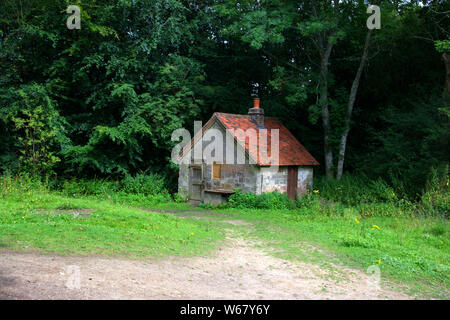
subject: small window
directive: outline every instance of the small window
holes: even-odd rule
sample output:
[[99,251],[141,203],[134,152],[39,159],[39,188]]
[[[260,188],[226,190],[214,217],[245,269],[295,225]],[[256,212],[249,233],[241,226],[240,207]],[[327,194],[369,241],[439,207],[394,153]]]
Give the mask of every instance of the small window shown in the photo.
[[213,180],[220,180],[221,178],[221,164],[215,163],[213,163],[212,171]]

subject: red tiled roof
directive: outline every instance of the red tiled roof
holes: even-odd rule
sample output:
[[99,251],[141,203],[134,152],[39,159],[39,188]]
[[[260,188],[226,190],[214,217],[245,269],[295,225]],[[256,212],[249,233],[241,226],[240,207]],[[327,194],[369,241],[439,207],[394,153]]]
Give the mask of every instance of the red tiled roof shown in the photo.
[[[234,131],[234,136],[246,150],[249,155],[255,160],[259,166],[271,165],[270,161],[271,147],[271,129],[279,129],[279,157],[278,165],[282,166],[295,165],[320,165],[314,158],[296,138],[292,134],[289,130],[280,123],[280,121],[274,118],[265,117],[264,125],[267,129],[267,148],[269,155],[262,153],[260,158],[257,147],[258,143],[257,141],[256,145],[248,145],[251,141],[239,132]],[[252,121],[248,115],[241,115],[222,113],[215,113],[214,115],[222,124],[227,129],[241,129],[244,131],[250,129],[254,129],[259,137],[258,126]]]

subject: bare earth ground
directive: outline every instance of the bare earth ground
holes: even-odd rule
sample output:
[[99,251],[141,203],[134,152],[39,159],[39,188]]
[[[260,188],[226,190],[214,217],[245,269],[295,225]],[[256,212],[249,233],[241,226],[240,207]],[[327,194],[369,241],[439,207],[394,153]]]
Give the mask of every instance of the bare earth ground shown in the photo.
[[[313,264],[301,262],[291,262],[274,257],[264,250],[257,248],[253,242],[242,239],[230,232],[224,245],[210,256],[190,257],[175,257],[135,260],[120,258],[44,255],[33,253],[22,253],[6,251],[0,251],[0,299],[412,299],[407,295],[384,288],[378,288],[370,281],[369,276],[358,270],[335,266],[345,277],[330,276],[330,271]],[[80,275],[79,288],[76,281],[77,267]],[[246,223],[238,220],[227,221],[232,224]]]

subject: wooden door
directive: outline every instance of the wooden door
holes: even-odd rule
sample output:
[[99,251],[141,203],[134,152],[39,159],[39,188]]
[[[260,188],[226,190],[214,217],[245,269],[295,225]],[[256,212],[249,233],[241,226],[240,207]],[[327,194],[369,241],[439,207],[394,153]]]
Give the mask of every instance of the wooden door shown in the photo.
[[298,174],[298,167],[296,166],[289,166],[288,169],[287,189],[287,194],[290,199],[295,200],[296,194],[297,194]]
[[203,177],[202,166],[191,166],[190,169],[190,187],[189,198],[190,202],[195,203],[199,203],[202,201],[203,181]]

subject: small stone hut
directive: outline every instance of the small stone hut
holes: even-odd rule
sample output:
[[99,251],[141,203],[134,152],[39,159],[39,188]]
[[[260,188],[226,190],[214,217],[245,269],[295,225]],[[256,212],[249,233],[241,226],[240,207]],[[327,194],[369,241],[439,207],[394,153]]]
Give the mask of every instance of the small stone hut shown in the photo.
[[[286,193],[291,200],[312,188],[313,168],[319,164],[305,148],[279,120],[269,117],[264,117],[264,111],[259,105],[259,99],[255,97],[253,108],[250,108],[247,115],[220,113],[216,112],[191,141],[180,153],[178,192],[194,204],[204,203],[217,204],[224,201],[239,188],[245,193],[251,192],[257,194],[276,191]],[[203,159],[195,161],[194,156],[196,147],[205,152],[207,146],[202,138],[208,135],[210,129],[222,133],[225,138],[219,143],[223,144],[223,161],[208,162]],[[248,132],[253,132],[257,132],[257,137],[263,133],[267,136],[266,143],[262,144],[263,138],[258,138],[254,141],[248,137]],[[278,141],[272,145],[275,138],[273,129],[278,129]],[[274,163],[272,155],[278,150],[278,157]],[[225,161],[228,157],[232,151],[231,161]],[[261,145],[266,146],[265,151],[261,152]],[[244,163],[236,159],[245,159]],[[231,141],[232,148],[229,147]]]

